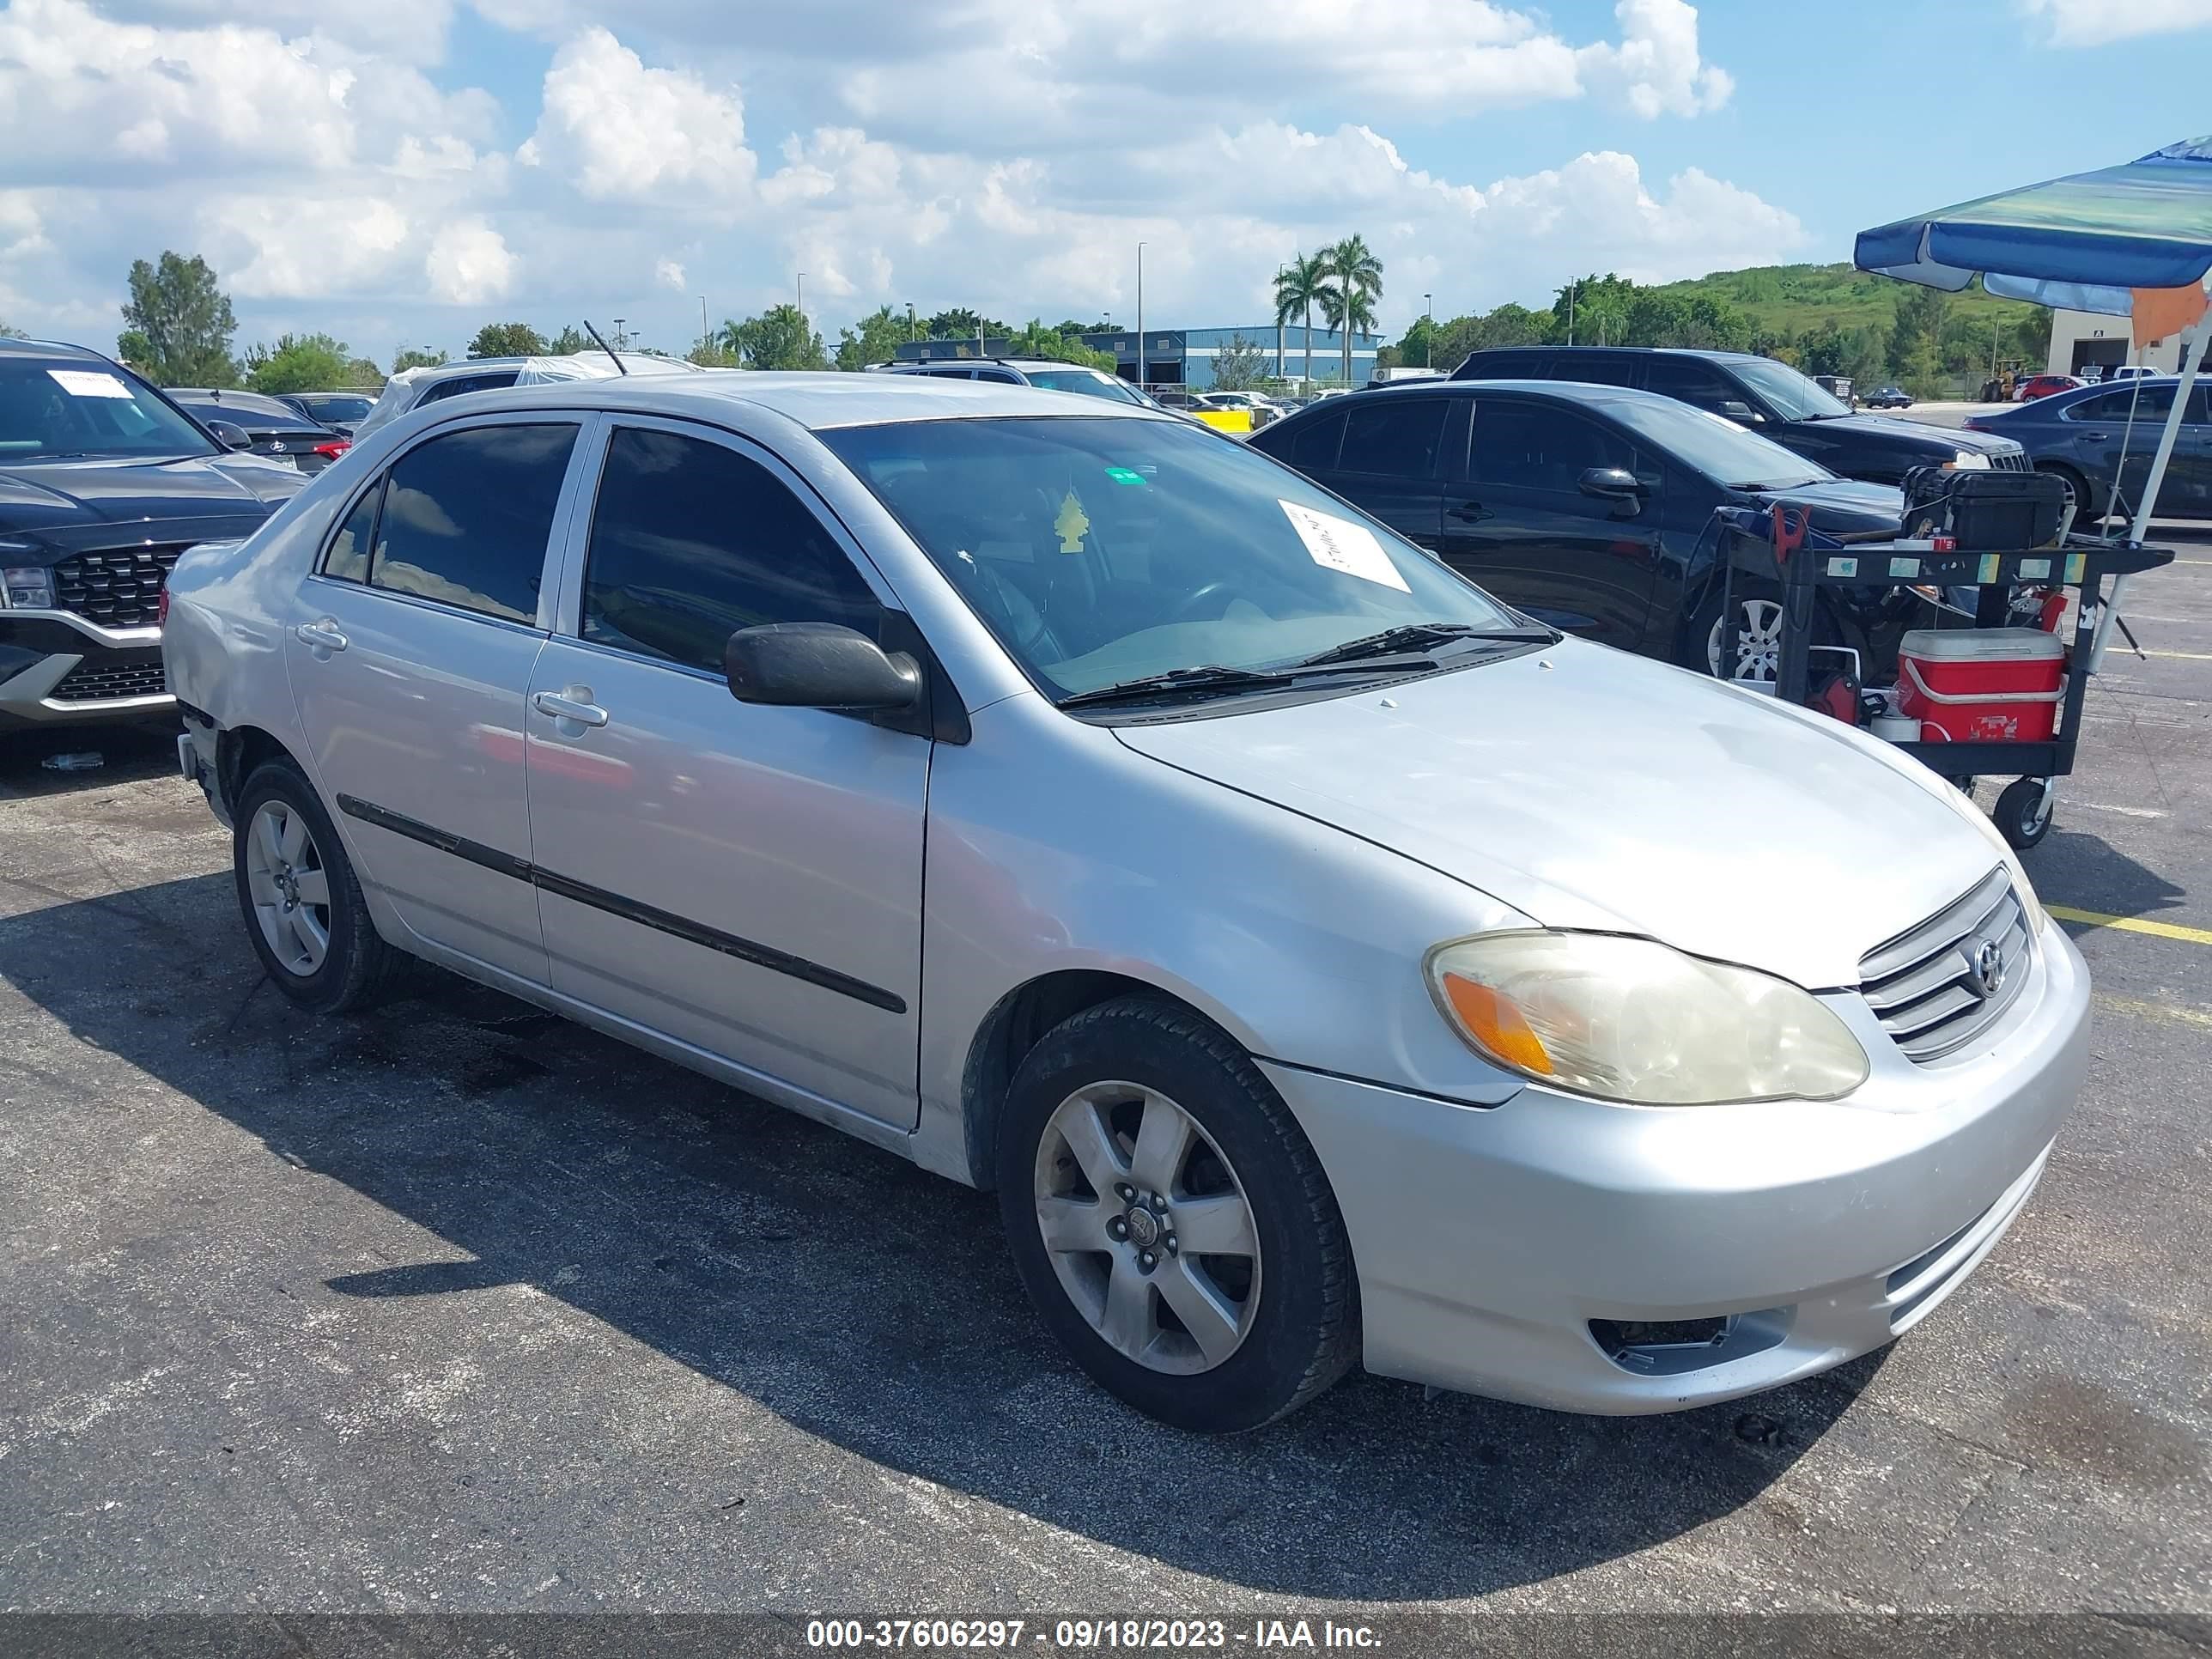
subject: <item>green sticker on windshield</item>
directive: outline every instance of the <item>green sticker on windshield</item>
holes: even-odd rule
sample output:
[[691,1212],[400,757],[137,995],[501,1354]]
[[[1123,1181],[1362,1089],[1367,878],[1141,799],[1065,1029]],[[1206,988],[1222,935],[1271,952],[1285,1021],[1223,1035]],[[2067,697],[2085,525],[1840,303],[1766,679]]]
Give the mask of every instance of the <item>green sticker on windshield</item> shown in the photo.
[[1105,468],[1106,475],[1112,481],[1121,484],[1142,486],[1147,482],[1141,473],[1130,468],[1117,465]]

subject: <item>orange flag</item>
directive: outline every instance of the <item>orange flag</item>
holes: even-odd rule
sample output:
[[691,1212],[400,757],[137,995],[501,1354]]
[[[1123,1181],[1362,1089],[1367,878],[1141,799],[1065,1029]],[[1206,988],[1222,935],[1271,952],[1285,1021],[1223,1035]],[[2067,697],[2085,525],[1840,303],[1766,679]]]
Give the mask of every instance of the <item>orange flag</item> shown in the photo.
[[2132,343],[2137,349],[2176,334],[2206,315],[2209,296],[2202,285],[2194,283],[2174,289],[2136,289],[2132,290]]

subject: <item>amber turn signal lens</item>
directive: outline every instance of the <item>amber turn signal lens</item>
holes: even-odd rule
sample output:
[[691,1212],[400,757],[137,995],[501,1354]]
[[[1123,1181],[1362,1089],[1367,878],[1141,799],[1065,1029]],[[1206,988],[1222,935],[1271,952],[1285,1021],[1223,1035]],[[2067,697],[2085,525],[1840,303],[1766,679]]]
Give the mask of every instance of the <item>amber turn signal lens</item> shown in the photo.
[[1492,988],[1451,973],[1443,975],[1443,992],[1467,1031],[1497,1058],[1528,1072],[1549,1076],[1556,1071],[1549,1054],[1515,1003]]

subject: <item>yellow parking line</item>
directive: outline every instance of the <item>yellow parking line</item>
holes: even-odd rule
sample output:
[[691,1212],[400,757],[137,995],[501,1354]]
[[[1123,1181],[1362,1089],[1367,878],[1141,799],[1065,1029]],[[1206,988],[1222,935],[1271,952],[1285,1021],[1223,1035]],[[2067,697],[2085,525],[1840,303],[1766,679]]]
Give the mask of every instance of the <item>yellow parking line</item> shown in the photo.
[[2098,1007],[2113,1012],[2156,1020],[2212,1029],[2212,1013],[2134,999],[2113,996],[2098,993],[2093,999]]
[[2047,903],[2044,907],[2048,915],[2057,919],[2082,924],[2094,927],[2105,927],[2205,945],[2212,945],[2212,931],[2133,917],[2125,917]]

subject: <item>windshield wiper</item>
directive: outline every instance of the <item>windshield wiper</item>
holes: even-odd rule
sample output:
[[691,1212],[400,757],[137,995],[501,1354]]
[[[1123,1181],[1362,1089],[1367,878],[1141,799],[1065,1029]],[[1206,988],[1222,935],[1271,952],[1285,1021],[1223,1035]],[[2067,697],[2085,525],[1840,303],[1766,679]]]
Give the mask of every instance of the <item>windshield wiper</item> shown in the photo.
[[1540,627],[1489,629],[1466,623],[1430,623],[1402,625],[1347,641],[1297,662],[1293,666],[1300,670],[1395,654],[1459,641],[1510,643],[1554,643],[1559,636],[1553,630]]
[[1210,665],[1176,669],[1074,693],[1060,699],[1057,706],[1062,709],[1136,701],[1165,696],[1279,686],[1295,678],[1290,673]]

